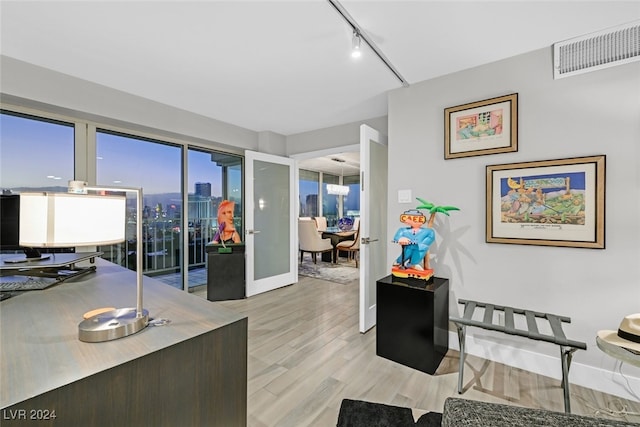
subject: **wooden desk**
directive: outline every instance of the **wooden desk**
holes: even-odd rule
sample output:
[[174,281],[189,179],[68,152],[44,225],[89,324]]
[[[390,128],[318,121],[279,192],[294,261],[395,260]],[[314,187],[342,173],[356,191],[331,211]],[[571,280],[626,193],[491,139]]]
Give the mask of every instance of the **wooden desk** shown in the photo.
[[[150,326],[138,333],[121,339],[100,343],[86,343],[78,340],[78,325],[86,311],[104,306],[125,307],[136,306],[136,273],[97,258],[97,272],[43,291],[30,291],[0,302],[1,337],[0,380],[0,416],[3,427],[16,425],[61,426],[174,426],[179,425],[246,426],[247,380],[247,318],[226,308],[152,279],[145,276],[143,305],[154,319],[167,318],[172,322],[164,326]],[[55,419],[43,420],[51,411],[55,411]]]

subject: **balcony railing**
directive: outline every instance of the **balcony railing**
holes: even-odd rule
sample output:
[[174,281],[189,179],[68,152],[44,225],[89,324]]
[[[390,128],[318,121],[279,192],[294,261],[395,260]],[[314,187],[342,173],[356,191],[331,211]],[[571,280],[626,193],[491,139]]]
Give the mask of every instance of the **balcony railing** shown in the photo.
[[[180,267],[183,257],[181,249],[183,236],[177,221],[158,218],[156,219],[145,219],[143,225],[144,245],[143,271],[145,275],[154,276],[180,272]],[[217,229],[216,218],[201,218],[196,222],[190,222],[188,229],[188,270],[206,267],[206,245],[212,241]],[[99,247],[104,254],[103,258],[132,270],[136,270],[136,242],[134,233],[130,239],[120,244]]]

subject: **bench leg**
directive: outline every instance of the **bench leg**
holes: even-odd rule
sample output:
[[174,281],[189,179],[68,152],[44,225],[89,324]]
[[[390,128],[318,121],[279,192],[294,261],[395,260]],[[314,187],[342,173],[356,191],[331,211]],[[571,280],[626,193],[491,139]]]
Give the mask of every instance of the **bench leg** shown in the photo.
[[571,413],[570,400],[570,391],[569,380],[568,376],[573,353],[577,350],[576,348],[560,346],[561,352],[562,374],[562,385],[564,396],[564,401],[565,413]]
[[459,359],[459,366],[458,389],[458,394],[463,394],[463,378],[465,358],[465,342],[466,326],[464,325],[456,324],[459,343],[460,352]]

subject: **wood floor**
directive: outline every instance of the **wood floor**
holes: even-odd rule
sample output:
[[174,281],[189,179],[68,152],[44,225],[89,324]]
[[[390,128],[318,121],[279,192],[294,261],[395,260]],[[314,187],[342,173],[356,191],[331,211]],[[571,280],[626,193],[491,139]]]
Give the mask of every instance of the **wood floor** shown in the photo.
[[[458,352],[450,350],[434,376],[429,375],[376,356],[375,343],[375,328],[364,334],[358,333],[358,283],[341,284],[301,276],[299,283],[242,300],[220,302],[225,306],[247,315],[249,332],[248,352],[248,426],[253,427],[278,426],[335,426],[341,401],[345,398],[363,400],[413,408],[415,418],[428,411],[442,412],[445,398],[457,395]],[[465,371],[465,392],[463,398],[563,411],[563,392],[559,381],[469,355]],[[578,414],[614,418],[640,423],[640,416],[621,416],[608,414],[605,408],[640,413],[640,403],[625,400],[571,384],[572,413]]]

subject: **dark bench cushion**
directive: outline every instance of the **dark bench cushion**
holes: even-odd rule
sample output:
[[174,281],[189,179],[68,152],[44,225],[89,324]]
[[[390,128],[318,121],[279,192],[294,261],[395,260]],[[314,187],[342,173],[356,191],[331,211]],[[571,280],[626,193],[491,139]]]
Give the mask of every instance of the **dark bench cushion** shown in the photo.
[[615,420],[610,420],[576,415],[538,409],[525,408],[509,405],[490,403],[450,397],[445,400],[442,422],[442,427],[480,427],[484,426],[499,427],[527,426],[564,427],[605,427],[638,426],[638,424]]
[[407,408],[356,400],[343,399],[340,409],[338,418],[337,427],[407,427],[415,425],[411,409]]

